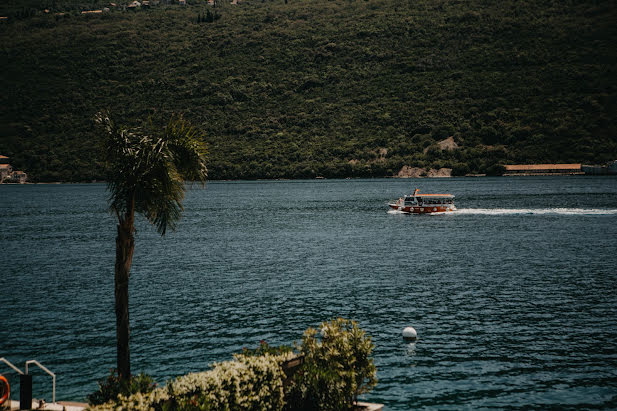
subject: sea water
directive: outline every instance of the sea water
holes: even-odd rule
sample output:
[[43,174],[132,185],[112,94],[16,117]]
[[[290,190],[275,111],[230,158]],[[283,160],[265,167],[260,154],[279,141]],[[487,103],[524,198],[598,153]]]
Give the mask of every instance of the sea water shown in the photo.
[[[356,320],[373,338],[379,383],[364,399],[385,404],[387,410],[573,406],[606,407],[617,406],[617,179],[613,177],[506,177],[490,178],[264,181],[209,182],[204,190],[195,186],[186,193],[184,216],[177,229],[162,238],[142,219],[138,219],[134,260],[130,282],[131,370],[151,374],[160,383],[187,372],[206,370],[211,362],[231,359],[231,354],[264,340],[273,345],[299,342],[305,329],[339,316]],[[105,184],[0,186],[0,355],[23,369],[26,360],[36,359],[57,375],[57,399],[83,401],[115,364],[115,324],[113,298],[113,269],[115,254],[115,220],[108,210]],[[457,212],[436,217],[388,213],[388,203],[418,187],[424,193],[454,193]],[[34,396],[51,401],[51,377],[34,367]],[[405,342],[400,334],[405,326],[414,326],[420,338],[414,343]],[[14,371],[0,363],[0,372],[10,377],[15,393],[19,383]]]

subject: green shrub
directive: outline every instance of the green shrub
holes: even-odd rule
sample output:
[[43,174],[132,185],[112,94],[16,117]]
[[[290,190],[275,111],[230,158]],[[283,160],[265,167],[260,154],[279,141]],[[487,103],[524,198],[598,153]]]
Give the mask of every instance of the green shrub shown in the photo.
[[234,355],[234,360],[214,364],[213,369],[206,372],[189,374],[172,381],[168,386],[170,396],[177,399],[180,410],[193,407],[219,410],[278,410],[282,409],[284,402],[283,381],[284,375],[280,364],[292,354],[276,356],[268,354],[257,356]]
[[[163,411],[163,410],[168,411],[180,409],[171,400],[166,388],[161,387],[147,393],[142,393],[140,392],[127,396],[120,394],[115,401],[112,401],[93,407],[88,408],[94,411],[116,411],[125,410],[148,411],[152,410]],[[210,408],[205,407],[204,410],[209,410]]]
[[132,394],[141,393],[149,393],[155,389],[156,384],[150,376],[142,373],[136,376],[131,376],[130,380],[121,380],[117,374],[115,369],[112,369],[108,377],[99,381],[99,389],[93,393],[86,396],[90,405],[98,405],[117,400],[119,395],[127,396]]
[[360,394],[370,391],[377,384],[376,369],[371,354],[374,347],[369,336],[359,328],[356,322],[339,318],[321,324],[320,329],[321,340],[317,339],[318,331],[310,327],[304,334],[301,349],[301,353],[305,355],[304,364],[294,377],[293,381],[287,391],[287,410],[339,410],[352,409],[354,403]]
[[[376,371],[371,354],[374,347],[369,336],[359,328],[356,322],[338,318],[321,324],[320,331],[310,328],[305,332],[299,349],[304,358],[303,364],[286,375],[282,364],[295,357],[290,346],[272,347],[263,341],[257,349],[245,349],[232,360],[213,364],[213,368],[205,372],[188,374],[168,382],[167,386],[151,390],[111,390],[120,384],[114,374],[101,384],[101,390],[88,397],[95,410],[154,410],[158,411],[197,410],[339,410],[352,409],[358,395],[369,391],[377,382]],[[100,391],[99,398],[108,400],[103,404],[91,400]],[[138,387],[137,383],[130,387]]]
[[290,353],[276,356],[267,353],[259,356],[252,356],[239,354],[234,356],[234,360],[213,364],[213,369],[205,372],[187,374],[169,382],[166,386],[147,393],[137,393],[129,396],[120,394],[116,399],[94,408],[99,411],[110,410],[184,410],[188,409],[207,410],[282,410],[284,403],[283,381],[284,377],[281,363],[294,355]]
[[278,346],[270,346],[266,341],[262,340],[260,342],[260,346],[256,349],[243,348],[242,355],[249,356],[260,356],[266,354],[268,354],[276,356],[291,353],[293,351],[292,347],[284,345]]

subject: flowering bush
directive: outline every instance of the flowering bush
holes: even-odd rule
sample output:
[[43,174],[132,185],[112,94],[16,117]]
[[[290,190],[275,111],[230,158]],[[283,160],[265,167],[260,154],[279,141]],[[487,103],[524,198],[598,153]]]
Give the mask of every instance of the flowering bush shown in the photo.
[[317,330],[310,328],[305,332],[300,350],[305,356],[303,365],[296,375],[286,394],[287,404],[286,408],[290,410],[340,410],[351,409],[359,394],[370,391],[377,384],[376,369],[371,354],[374,347],[369,336],[359,328],[356,322],[339,318],[328,322],[322,323],[320,327],[321,341],[317,337]]
[[283,379],[284,375],[280,365],[293,354],[276,356],[268,354],[257,356],[235,355],[234,360],[214,364],[214,368],[208,372],[189,374],[179,378],[169,384],[169,392],[172,397],[181,399],[178,403],[182,409],[195,407],[201,408],[206,405],[215,410],[231,409],[252,410],[281,410],[284,404]]
[[304,357],[304,362],[287,376],[281,366],[296,356],[289,347],[271,347],[262,341],[259,348],[254,350],[245,349],[243,353],[234,355],[233,360],[213,364],[213,368],[205,372],[187,374],[169,382],[167,386],[144,392],[120,393],[107,402],[94,408],[101,411],[140,410],[168,411],[185,410],[340,410],[351,409],[358,395],[369,391],[376,383],[376,371],[371,355],[374,347],[370,338],[358,327],[356,322],[338,318],[321,324],[320,331],[310,328],[304,333],[302,343],[298,348]]
[[101,411],[108,410],[180,410],[192,409],[201,410],[282,410],[284,403],[283,380],[284,376],[280,364],[294,355],[290,353],[277,356],[266,354],[258,356],[235,355],[234,360],[213,364],[213,369],[202,373],[191,373],[171,381],[166,387],[157,389],[147,393],[138,393],[128,396],[120,395],[114,400],[92,409]]
[[122,380],[116,374],[116,370],[112,369],[109,376],[98,383],[99,389],[93,393],[87,396],[88,400],[91,405],[96,405],[103,404],[109,401],[117,399],[118,395],[128,395],[138,393],[148,393],[155,389],[156,385],[153,379],[149,376],[142,373],[136,376],[131,376],[130,380]]
[[111,401],[107,403],[91,408],[91,410],[104,411],[145,410],[173,410],[173,402],[171,402],[171,398],[166,388],[162,387],[146,393],[139,392],[128,396],[120,394],[115,401]]

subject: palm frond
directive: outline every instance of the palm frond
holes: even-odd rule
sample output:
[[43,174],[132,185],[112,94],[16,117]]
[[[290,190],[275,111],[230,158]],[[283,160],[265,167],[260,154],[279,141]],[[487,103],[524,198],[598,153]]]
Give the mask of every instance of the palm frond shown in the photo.
[[132,218],[132,213],[137,212],[143,214],[162,236],[170,229],[174,230],[183,210],[182,203],[185,192],[184,179],[204,182],[207,176],[206,159],[206,148],[201,135],[180,117],[173,117],[163,131],[158,133],[151,126],[148,134],[140,130],[130,130],[116,126],[107,113],[100,112],[95,120],[104,126],[107,136],[105,143],[105,155],[108,171],[108,185],[110,210],[116,213],[120,221]]
[[195,181],[203,183],[206,181],[207,175],[206,158],[207,160],[207,149],[202,135],[185,120],[180,116],[172,116],[164,131],[165,138],[168,142],[173,158],[174,163],[180,174],[184,180]]

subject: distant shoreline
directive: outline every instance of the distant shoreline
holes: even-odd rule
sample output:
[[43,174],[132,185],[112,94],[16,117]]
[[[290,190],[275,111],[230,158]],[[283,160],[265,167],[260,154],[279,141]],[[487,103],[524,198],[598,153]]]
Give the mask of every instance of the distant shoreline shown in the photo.
[[[322,180],[362,180],[385,179],[407,180],[420,179],[442,179],[459,178],[506,177],[557,177],[566,176],[579,177],[583,176],[606,177],[615,177],[615,175],[599,175],[580,173],[524,173],[519,174],[509,174],[490,176],[483,174],[470,174],[462,176],[429,176],[407,177],[390,176],[378,177],[350,177],[332,178],[320,177],[300,179],[288,178],[274,178],[270,179],[266,178],[260,179],[212,179],[206,181],[208,182],[224,182],[247,181],[299,181]],[[94,181],[89,181],[71,182],[67,181],[45,182],[9,183],[1,183],[0,186],[45,185],[80,184],[106,184],[105,180],[98,180]]]

